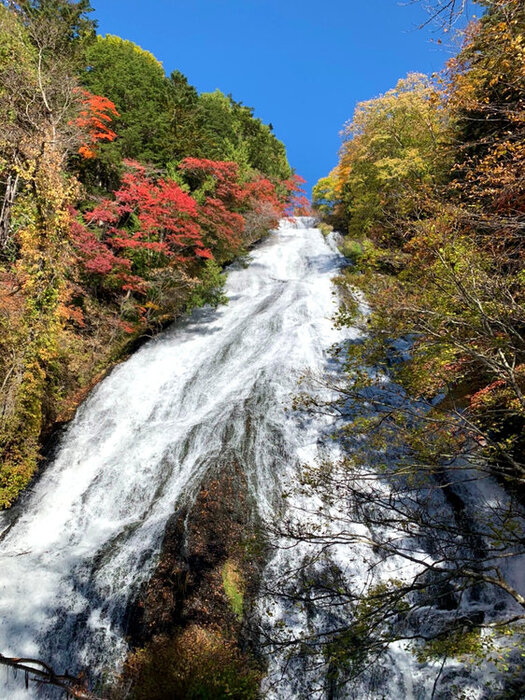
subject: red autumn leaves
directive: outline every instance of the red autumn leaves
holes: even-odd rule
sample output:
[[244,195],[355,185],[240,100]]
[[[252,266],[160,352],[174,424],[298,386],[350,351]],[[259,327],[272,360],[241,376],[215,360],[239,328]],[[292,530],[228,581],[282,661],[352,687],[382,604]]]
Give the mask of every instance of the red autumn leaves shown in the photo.
[[107,285],[137,292],[145,291],[149,274],[155,269],[172,265],[189,269],[200,259],[215,258],[222,262],[232,257],[243,245],[244,213],[270,203],[275,213],[275,222],[283,214],[285,203],[277,193],[275,185],[266,178],[260,177],[248,182],[240,183],[237,163],[187,158],[180,163],[181,184],[173,180],[149,174],[145,166],[133,161],[126,161],[127,170],[123,176],[121,185],[112,199],[104,199],[81,216],[75,211],[72,227],[72,235],[85,272],[103,278]]
[[[126,170],[118,190],[82,214],[72,210],[72,236],[83,270],[97,284],[109,288],[142,293],[146,291],[149,279],[155,270],[172,266],[191,274],[200,259],[216,259],[220,263],[232,258],[242,248],[246,214],[264,212],[273,227],[284,213],[291,213],[304,205],[301,187],[302,179],[297,176],[276,184],[261,175],[241,183],[238,163],[187,157],[179,164],[176,179],[162,177],[148,171],[144,165],[135,161],[125,161]],[[114,116],[120,116],[115,106],[109,99],[81,90],[80,95],[80,111],[75,123],[85,137],[78,153],[87,159],[96,157],[96,146],[102,141],[111,142],[117,137],[109,126]]]

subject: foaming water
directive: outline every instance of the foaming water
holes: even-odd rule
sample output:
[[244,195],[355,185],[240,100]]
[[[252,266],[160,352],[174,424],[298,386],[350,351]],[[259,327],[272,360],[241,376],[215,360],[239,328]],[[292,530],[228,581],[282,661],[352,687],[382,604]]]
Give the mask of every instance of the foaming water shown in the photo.
[[[42,658],[60,670],[95,669],[99,674],[117,667],[126,651],[122,622],[127,605],[155,565],[166,522],[177,506],[192,496],[208,469],[230,457],[243,466],[263,517],[271,513],[280,495],[282,480],[299,466],[301,450],[311,451],[317,440],[316,426],[300,422],[286,410],[303,369],[323,370],[328,347],[340,338],[330,319],[336,307],[331,280],[342,262],[336,247],[306,220],[284,221],[278,230],[251,253],[248,267],[234,266],[230,271],[226,290],[231,302],[216,310],[199,310],[155,339],[114,370],[89,396],[62,438],[55,458],[16,513],[2,514],[0,524],[5,533],[0,546],[0,653]],[[9,681],[9,698],[28,697],[18,682]]]
[[[17,509],[0,515],[0,654],[41,658],[60,672],[90,669],[95,677],[114,673],[127,653],[125,612],[156,565],[166,522],[178,508],[193,499],[208,470],[228,461],[241,465],[263,520],[276,522],[283,511],[282,492],[289,493],[290,512],[316,514],[317,496],[296,493],[297,477],[303,464],[338,458],[338,444],[329,438],[335,423],[330,415],[305,416],[289,410],[301,376],[307,371],[315,376],[339,370],[329,351],[334,344],[359,337],[358,329],[336,330],[331,319],[338,306],[332,281],[343,261],[332,237],[324,237],[308,218],[287,221],[252,252],[247,266],[231,266],[226,290],[231,302],[217,310],[201,309],[150,342],[114,371],[91,393],[64,434],[55,457]],[[263,694],[268,700],[309,699],[314,691],[327,698],[414,700],[430,698],[439,664],[418,664],[408,648],[394,643],[382,659],[349,690],[326,687],[327,664],[320,658],[313,676],[297,659],[290,661],[285,650],[269,646],[267,679],[263,683]],[[262,632],[272,638],[274,631],[323,631],[344,620],[321,606],[300,607],[264,592],[258,603]],[[329,560],[357,591],[369,585],[370,547],[333,547]],[[263,581],[275,590],[294,570],[300,583],[301,563],[313,553],[308,543],[289,549],[283,541],[263,572]],[[469,486],[462,499],[473,516],[483,502],[506,497],[498,487],[487,480],[480,486]],[[479,678],[451,660],[445,669],[469,699],[481,697]],[[0,698],[19,700],[37,692],[8,675],[0,680]],[[406,561],[376,565],[377,580],[414,575],[419,569],[406,570]],[[350,504],[334,504],[333,527]],[[476,602],[488,610],[497,600]],[[516,585],[525,586],[521,572],[516,572]],[[325,528],[327,518],[318,521]]]

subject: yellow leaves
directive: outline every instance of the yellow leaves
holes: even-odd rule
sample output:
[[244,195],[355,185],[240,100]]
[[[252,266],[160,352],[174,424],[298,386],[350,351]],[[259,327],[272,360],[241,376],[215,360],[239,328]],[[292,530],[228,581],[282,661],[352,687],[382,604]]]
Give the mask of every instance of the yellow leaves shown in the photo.
[[25,158],[15,167],[23,183],[13,213],[19,223],[16,238],[18,257],[11,271],[17,295],[10,304],[1,306],[6,318],[3,327],[8,328],[11,335],[10,349],[15,355],[14,365],[20,369],[8,376],[4,389],[12,399],[3,416],[3,430],[0,441],[2,464],[0,476],[6,486],[0,488],[0,506],[8,506],[36,469],[39,438],[44,419],[43,412],[46,403],[52,405],[56,389],[50,379],[59,356],[59,341],[64,323],[71,320],[82,326],[83,321],[82,312],[66,305],[65,275],[71,254],[68,247],[70,232],[70,219],[69,206],[78,193],[78,183],[72,178],[67,178],[63,171],[64,155],[50,128],[36,133],[33,141],[28,137],[24,150]]
[[160,75],[164,78],[165,72],[162,63],[150,52],[144,49],[130,41],[126,40],[114,35],[107,34],[105,37],[98,36],[96,40],[100,43],[112,44],[120,46],[124,46],[134,53],[139,55],[146,60],[153,66],[158,69]]
[[[444,132],[446,115],[442,107],[442,97],[433,83],[424,75],[410,74],[393,89],[374,99],[360,103],[357,107],[352,121],[345,125],[339,163],[335,171],[335,183],[331,190],[331,196],[336,198],[332,206],[336,216],[343,205],[350,221],[349,232],[353,235],[368,234],[375,237],[388,235],[392,229],[398,238],[403,235],[400,225],[410,217],[410,212],[418,212],[418,217],[426,205],[427,195],[435,177],[434,161]],[[330,185],[330,180],[324,179],[317,185],[319,193]]]
[[31,182],[34,177],[37,166],[36,158],[28,158],[19,163],[14,165],[14,171],[26,182]]

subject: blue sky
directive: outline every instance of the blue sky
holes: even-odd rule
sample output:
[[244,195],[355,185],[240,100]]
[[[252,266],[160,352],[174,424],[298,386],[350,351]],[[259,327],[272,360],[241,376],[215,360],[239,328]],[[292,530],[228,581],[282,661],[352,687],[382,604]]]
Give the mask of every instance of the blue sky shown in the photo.
[[344,122],[350,118],[356,103],[386,91],[408,72],[431,73],[439,69],[451,54],[451,49],[436,43],[438,36],[434,27],[417,28],[427,17],[422,4],[393,0],[261,0],[92,0],[101,34],[111,33],[133,41],[154,54],[163,64],[168,75],[174,69],[181,70],[200,92],[218,89],[255,108],[256,116],[274,125],[275,133],[285,143],[292,166],[307,179],[309,189],[336,164],[340,142],[339,132]]

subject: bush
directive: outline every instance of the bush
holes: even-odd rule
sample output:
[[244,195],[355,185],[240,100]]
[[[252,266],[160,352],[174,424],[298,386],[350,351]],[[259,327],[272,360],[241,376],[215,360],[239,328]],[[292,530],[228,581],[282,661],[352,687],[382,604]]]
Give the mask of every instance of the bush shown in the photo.
[[257,698],[261,677],[261,673],[248,658],[239,651],[235,644],[219,633],[194,625],[174,639],[159,639],[146,650],[138,650],[129,661],[130,670],[135,677],[136,683],[131,695],[132,700],[164,700],[168,698],[175,700],[248,700]]
[[319,222],[321,223],[318,223],[317,227],[321,232],[324,236],[328,236],[332,231],[333,233],[333,226],[324,222]]
[[194,308],[199,308],[207,304],[215,307],[228,302],[228,298],[223,292],[226,281],[226,275],[222,273],[222,270],[215,260],[207,260],[201,274],[200,282],[193,291],[188,301],[188,311]]

